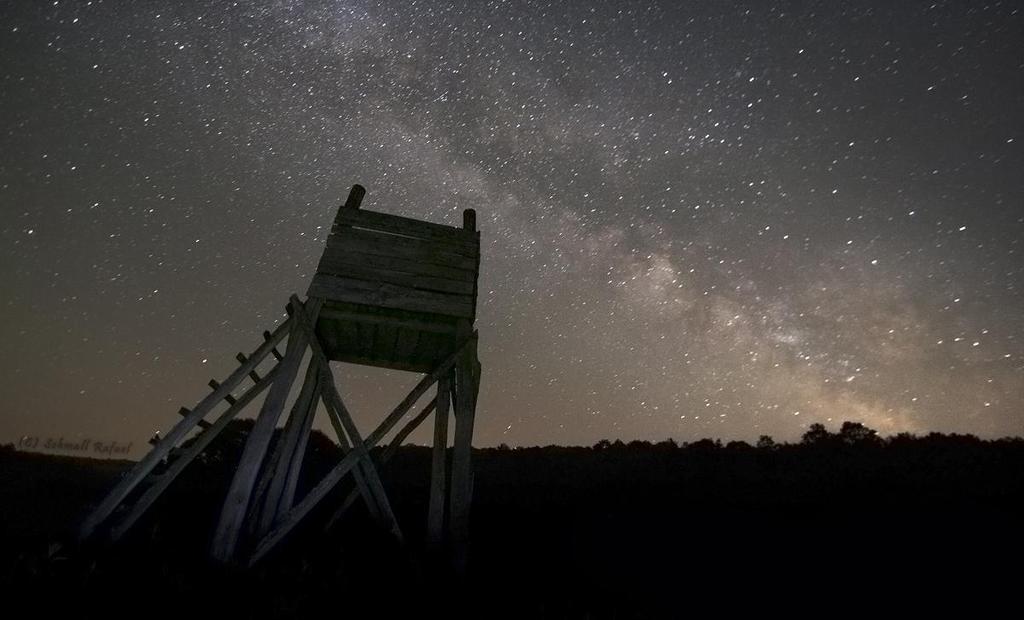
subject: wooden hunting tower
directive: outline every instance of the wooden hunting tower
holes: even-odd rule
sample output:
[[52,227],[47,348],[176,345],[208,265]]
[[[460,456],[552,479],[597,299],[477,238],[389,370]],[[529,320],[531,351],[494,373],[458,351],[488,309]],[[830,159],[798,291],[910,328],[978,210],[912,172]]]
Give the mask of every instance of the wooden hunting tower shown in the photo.
[[[305,301],[292,294],[287,308],[289,316],[251,355],[237,354],[240,365],[224,382],[210,381],[212,392],[192,409],[180,409],[181,421],[130,471],[84,521],[79,534],[84,541],[102,534],[114,541],[123,535],[182,471],[251,402],[268,388],[226,496],[210,553],[221,562],[252,564],[259,560],[348,475],[354,480],[353,490],[337,509],[332,523],[361,497],[371,515],[401,540],[402,535],[377,472],[406,437],[433,412],[435,425],[426,542],[433,551],[447,549],[457,570],[465,567],[468,539],[468,516],[472,491],[471,444],[480,373],[474,322],[480,252],[474,210],[463,211],[463,228],[453,227],[359,209],[365,190],[356,184],[338,213]],[[334,382],[330,360],[422,373],[426,375],[366,438],[357,429]],[[313,419],[321,399],[345,457],[303,498],[295,501],[296,485]],[[274,432],[308,352],[303,379],[277,440]],[[436,396],[410,419],[405,420],[415,403],[436,384]],[[454,443],[447,459],[449,410],[454,409]],[[273,364],[264,372],[258,367],[273,354]],[[370,451],[390,436],[385,450]],[[197,427],[200,431],[187,445],[182,443]],[[276,348],[286,338],[284,354]],[[239,390],[248,377],[250,385]]]

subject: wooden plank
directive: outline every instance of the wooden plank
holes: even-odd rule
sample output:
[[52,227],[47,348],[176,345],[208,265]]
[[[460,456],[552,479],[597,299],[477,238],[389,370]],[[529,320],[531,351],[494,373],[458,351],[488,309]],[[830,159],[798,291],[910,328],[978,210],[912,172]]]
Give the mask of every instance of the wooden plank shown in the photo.
[[[205,420],[200,419],[197,424],[199,428],[204,430],[210,428],[211,424]],[[178,412],[179,415],[183,417],[187,416],[191,412],[187,407],[181,407]],[[158,436],[150,439],[150,443],[154,445],[158,440],[159,442]],[[157,441],[154,441],[155,438]]]
[[246,406],[267,388],[274,379],[280,366],[276,365],[263,378],[237,399],[235,403],[225,410],[209,428],[194,439],[193,443],[179,453],[177,458],[154,484],[148,488],[131,507],[130,511],[111,528],[111,540],[117,541],[132,527],[191,461],[195,459]]
[[428,364],[419,362],[411,363],[401,360],[387,360],[364,357],[342,349],[334,351],[325,351],[329,356],[330,360],[344,363],[411,372],[420,373],[428,372],[434,367],[435,363]]
[[[260,375],[254,370],[249,373],[249,376],[255,384],[260,381]],[[247,361],[247,357],[242,352],[236,353],[236,360],[241,363],[245,363]]]
[[309,292],[310,296],[322,297],[334,300],[415,311],[428,312],[464,318],[474,318],[475,304],[472,296],[456,295],[414,289],[382,283],[371,283],[359,280],[346,279],[319,273],[314,276]]
[[[281,363],[282,369],[271,387],[247,439],[242,455],[223,505],[219,522],[215,532],[211,552],[212,558],[226,563],[232,560],[249,506],[254,485],[278,420],[293,383],[306,348],[310,344],[298,321],[292,321],[293,327],[286,346],[285,358]],[[300,314],[293,304],[293,316]],[[319,304],[315,304],[313,312],[319,311]]]
[[[476,403],[479,389],[480,367],[477,357],[476,343],[474,339],[472,345],[462,350],[455,368],[458,409],[456,411],[452,458],[449,525],[453,565],[457,573],[464,574],[468,563],[469,526],[469,514],[472,496],[473,478],[471,465],[472,443]],[[460,331],[468,334],[469,324],[465,323],[460,326]]]
[[411,363],[415,352],[420,333],[418,330],[401,327],[398,331],[394,352],[392,359]]
[[377,326],[377,334],[372,355],[375,359],[384,360],[390,360],[394,358],[395,352],[395,346],[397,339],[399,329],[395,326],[387,323],[383,323]]
[[249,561],[250,566],[256,563],[263,557],[309,513],[359,461],[365,454],[365,450],[354,449],[346,454],[342,459],[300,502],[278,521],[277,525],[258,543]]
[[335,225],[347,225],[414,237],[428,239],[471,244],[478,243],[479,235],[476,231],[391,214],[365,210],[352,210],[340,209],[335,220]]
[[351,251],[381,256],[390,256],[467,270],[474,268],[478,254],[460,253],[447,246],[432,242],[357,229],[342,228],[328,237],[327,246],[337,245]]
[[[282,354],[274,346],[271,350],[271,352],[276,360],[276,361],[280,362],[283,358]],[[269,340],[271,337],[270,331],[264,331],[263,336],[265,340]]]
[[320,400],[321,394],[320,385],[318,380],[314,395],[306,416],[302,423],[302,428],[299,433],[299,441],[293,453],[284,488],[278,506],[278,513],[275,520],[280,518],[290,510],[293,505],[302,465],[306,451],[311,430]]
[[299,394],[294,402],[282,432],[274,448],[268,466],[261,477],[254,499],[262,501],[257,518],[257,531],[261,535],[266,532],[282,511],[280,507],[285,487],[293,466],[301,468],[302,454],[295,455],[303,436],[311,428],[312,414],[317,405],[316,397],[319,392],[319,374],[311,364],[307,367]]
[[[407,319],[378,314],[369,314],[326,308],[322,310],[318,328],[326,321],[335,324],[336,328],[341,329],[350,328],[354,330],[357,323],[380,324],[392,325],[410,332],[417,332],[422,331],[451,334],[455,333],[455,326],[448,322],[435,322],[424,320]],[[344,342],[347,338],[341,337],[338,342]]]
[[249,372],[257,366],[284,337],[290,328],[291,322],[289,319],[276,328],[273,334],[265,333],[265,340],[249,357],[247,362],[241,365],[222,383],[220,387],[209,394],[175,425],[169,433],[141,460],[130,470],[83,522],[79,530],[79,539],[84,541],[89,538],[100,524],[105,521],[134,488],[159,464],[172,448],[178,444],[207,413],[239,384]]
[[454,345],[456,338],[452,335],[429,333],[421,333],[414,351],[411,358],[412,362],[419,365],[433,365],[443,356],[453,350]]
[[446,508],[446,461],[448,434],[448,418],[450,398],[451,376],[450,371],[437,382],[437,390],[431,468],[426,539],[427,549],[438,550],[443,542]]
[[[383,523],[386,527],[390,527],[378,500],[367,481],[367,474],[361,460],[352,471],[356,484],[356,489],[363,498],[371,517],[375,520]],[[352,447],[344,429],[344,425],[341,418],[341,413],[333,406],[333,402],[327,396],[323,401],[343,455],[350,451]]]
[[423,275],[418,275],[352,262],[334,260],[325,256],[325,260],[321,260],[317,272],[374,282],[383,282],[423,290],[457,294],[470,295],[474,294],[474,284],[470,279],[462,278],[456,280]]
[[477,271],[473,268],[463,268],[441,265],[437,265],[413,259],[355,251],[340,244],[334,244],[328,243],[322,256],[319,264],[327,267],[338,264],[355,264],[373,268],[386,269],[391,271],[413,275],[465,282],[475,282]]
[[357,324],[356,327],[358,345],[356,349],[361,355],[372,358],[372,354],[374,345],[374,339],[377,325],[373,324]]

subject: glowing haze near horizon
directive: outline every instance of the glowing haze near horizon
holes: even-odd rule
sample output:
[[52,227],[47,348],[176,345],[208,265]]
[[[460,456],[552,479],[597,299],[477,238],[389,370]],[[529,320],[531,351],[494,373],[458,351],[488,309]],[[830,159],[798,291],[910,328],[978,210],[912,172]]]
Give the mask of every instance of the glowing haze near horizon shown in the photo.
[[[990,437],[1024,433],[1024,246],[1024,23],[1017,3],[623,3],[386,3],[66,2],[6,2],[0,9],[0,285],[3,289],[0,443],[26,435],[134,441],[137,456],[154,430],[170,428],[180,405],[191,406],[235,367],[234,352],[252,350],[281,316],[289,293],[305,293],[337,206],[355,181],[369,189],[364,208],[457,224],[461,208],[477,208],[484,242],[479,315],[484,373],[476,436],[477,445],[589,444],[601,439],[795,439],[811,424],[856,420],[885,433],[965,432]],[[364,429],[399,399],[415,377],[339,367],[338,376]]]

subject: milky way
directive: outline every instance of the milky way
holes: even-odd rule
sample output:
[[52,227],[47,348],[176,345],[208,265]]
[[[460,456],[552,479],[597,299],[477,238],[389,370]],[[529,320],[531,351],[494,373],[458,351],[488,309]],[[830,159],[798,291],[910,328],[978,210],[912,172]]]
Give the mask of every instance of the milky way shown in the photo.
[[[0,7],[0,286],[3,290],[0,443],[29,435],[134,441],[137,456],[154,430],[170,428],[179,405],[191,405],[234,368],[234,352],[254,349],[262,332],[281,320],[289,293],[305,292],[336,210],[355,181],[368,187],[365,208],[457,225],[464,207],[478,210],[483,242],[479,317],[484,371],[476,444],[589,443],[599,439],[796,438],[811,424],[857,420],[884,433],[968,432],[987,437],[1024,433],[1024,247],[1024,20],[1016,3],[686,3],[642,4],[526,3],[297,3],[20,2]],[[339,366],[338,375],[362,425],[372,424],[416,377]]]

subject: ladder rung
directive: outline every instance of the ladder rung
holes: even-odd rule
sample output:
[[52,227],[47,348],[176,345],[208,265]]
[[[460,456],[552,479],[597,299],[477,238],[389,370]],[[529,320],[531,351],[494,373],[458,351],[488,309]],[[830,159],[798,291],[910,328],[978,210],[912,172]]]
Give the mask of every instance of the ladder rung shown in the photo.
[[[254,368],[247,375],[254,381],[252,382],[258,383],[261,379],[259,375]],[[248,360],[247,356],[240,352],[236,356],[236,360],[243,364],[247,362]]]
[[[206,429],[213,425],[209,422],[202,419],[198,421],[198,426],[202,429]],[[185,407],[181,407],[178,412],[182,417],[186,416],[190,413],[189,409]]]
[[[281,361],[283,358],[282,354],[278,351],[276,347],[271,348],[271,352],[277,361]],[[263,336],[265,340],[270,340],[272,334],[268,331],[264,331]]]
[[[230,393],[224,396],[224,400],[230,405],[235,404],[236,400]],[[215,380],[211,379],[208,385],[214,390],[219,389],[220,383]]]

